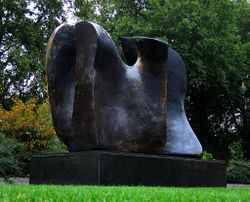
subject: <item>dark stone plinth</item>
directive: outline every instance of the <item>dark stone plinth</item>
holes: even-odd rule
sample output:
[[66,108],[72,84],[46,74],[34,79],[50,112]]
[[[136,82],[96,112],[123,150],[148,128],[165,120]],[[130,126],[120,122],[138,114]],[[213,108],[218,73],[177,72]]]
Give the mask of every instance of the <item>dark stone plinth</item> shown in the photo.
[[204,160],[191,158],[164,156],[166,155],[154,155],[142,154],[101,151],[93,151],[69,153],[42,155],[35,155],[31,157],[30,166],[30,184],[59,184],[64,185],[68,184],[79,185],[134,185],[157,186],[176,186],[195,187],[199,186],[214,187],[226,187],[226,167],[225,162],[221,161]]

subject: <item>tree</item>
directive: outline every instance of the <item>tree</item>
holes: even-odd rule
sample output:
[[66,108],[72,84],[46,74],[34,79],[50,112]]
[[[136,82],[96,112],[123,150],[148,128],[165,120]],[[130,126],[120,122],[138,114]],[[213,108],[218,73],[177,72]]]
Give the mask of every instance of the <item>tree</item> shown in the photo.
[[[91,1],[75,1],[75,14],[83,19],[95,21],[105,28],[112,36],[115,42],[118,44],[118,36],[130,36],[139,35],[160,38],[168,41],[169,45],[180,53],[183,58],[186,65],[188,77],[188,90],[186,100],[186,109],[191,124],[206,151],[212,153],[215,158],[228,159],[230,154],[230,145],[237,141],[241,141],[240,133],[242,122],[238,116],[242,111],[243,102],[241,94],[239,90],[241,83],[250,74],[249,61],[249,4],[247,0],[236,1],[226,0],[217,1],[215,0],[170,0],[166,1],[162,0],[123,0],[119,1],[111,0],[95,0]],[[91,10],[86,9],[90,4],[96,8]],[[248,81],[247,87],[249,90],[250,84]],[[250,95],[246,93],[248,101]]]
[[0,0],[0,102],[6,109],[10,109],[12,103],[11,98],[16,96],[25,101],[33,97],[40,97],[41,103],[47,96],[44,76],[45,70],[45,54],[47,41],[54,28],[59,25],[59,23],[65,20],[65,16],[63,6],[65,1],[55,0]]
[[[240,108],[240,114],[242,119],[241,124],[238,124],[237,127],[242,139],[243,145],[243,151],[244,157],[248,160],[250,160],[250,88],[249,90],[250,82],[250,75],[248,71],[243,79],[242,83],[244,84],[248,87],[248,91],[247,88],[245,92],[244,89],[242,93],[242,98],[243,102]],[[250,67],[250,13],[250,3],[247,1],[243,0],[239,0],[238,2],[239,6],[240,4],[237,18],[238,32],[238,33],[241,37],[242,47],[242,51],[244,51],[247,56],[245,63],[248,68]]]

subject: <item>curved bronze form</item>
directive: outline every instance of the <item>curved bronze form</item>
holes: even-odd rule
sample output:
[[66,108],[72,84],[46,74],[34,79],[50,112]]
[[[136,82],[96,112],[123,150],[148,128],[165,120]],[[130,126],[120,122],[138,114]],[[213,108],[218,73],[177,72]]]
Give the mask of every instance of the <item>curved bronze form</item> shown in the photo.
[[121,38],[121,43],[129,66],[122,61],[112,40],[106,31],[95,23],[83,21],[72,25],[62,25],[55,30],[50,38],[47,53],[47,77],[49,97],[54,125],[56,132],[69,148],[70,151],[78,151],[100,149],[119,151],[171,154],[176,155],[188,155],[199,156],[203,153],[201,146],[187,120],[184,109],[184,100],[186,88],[186,75],[184,63],[179,55],[173,50],[168,47],[166,42],[159,40],[143,37]]
[[[184,63],[181,57],[174,49],[168,48],[168,62],[166,67],[167,71],[167,140],[166,145],[161,153],[163,154],[187,156],[193,156],[200,157],[202,154],[202,148],[200,143],[192,129],[187,119],[184,107],[184,101],[187,83],[187,77]],[[120,37],[120,40],[126,60],[128,65],[132,65],[136,62],[137,58],[137,54],[131,38],[125,37]]]
[[47,77],[49,96],[51,106],[51,110],[55,129],[58,135],[68,146],[70,151],[77,151],[99,149],[122,151],[153,153],[158,153],[164,148],[166,141],[166,118],[166,78],[168,47],[166,43],[158,40],[142,37],[134,37],[132,40],[136,48],[138,56],[136,63],[131,67],[123,63],[112,40],[106,31],[97,24],[89,22],[78,22],[75,26],[63,25],[55,30],[50,39],[47,52]]

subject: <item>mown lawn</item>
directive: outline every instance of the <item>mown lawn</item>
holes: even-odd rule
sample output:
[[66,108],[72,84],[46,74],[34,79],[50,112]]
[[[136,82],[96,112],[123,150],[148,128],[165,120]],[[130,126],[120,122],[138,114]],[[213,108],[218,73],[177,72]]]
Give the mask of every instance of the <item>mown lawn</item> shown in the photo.
[[176,188],[154,187],[131,187],[123,186],[119,187],[97,186],[73,186],[31,185],[0,185],[0,201],[212,201],[210,202],[219,201],[250,201],[250,189],[246,188]]

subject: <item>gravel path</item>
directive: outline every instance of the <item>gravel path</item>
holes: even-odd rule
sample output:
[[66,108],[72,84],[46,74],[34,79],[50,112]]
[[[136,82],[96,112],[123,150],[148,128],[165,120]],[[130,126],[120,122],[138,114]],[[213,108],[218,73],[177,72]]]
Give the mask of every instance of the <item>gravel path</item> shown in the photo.
[[[9,178],[9,183],[11,184],[19,184],[22,185],[20,184],[28,185],[29,183],[29,178]],[[0,178],[0,185],[7,184],[8,184],[8,182],[6,182],[4,178]]]

